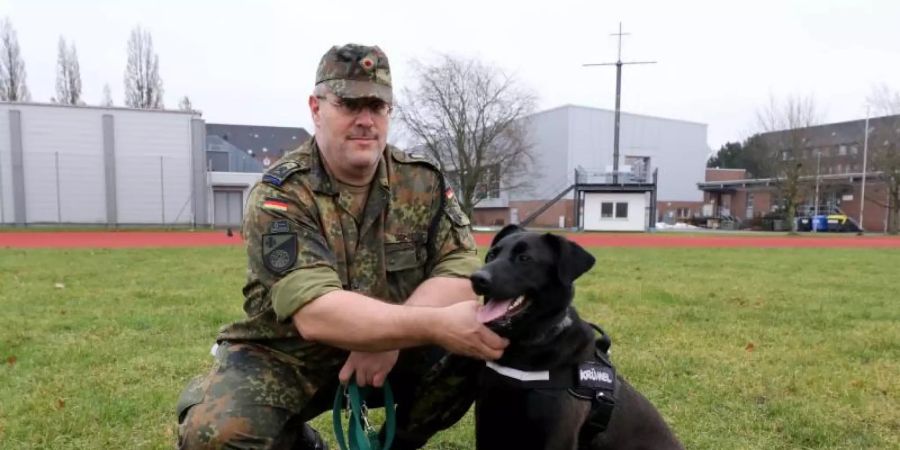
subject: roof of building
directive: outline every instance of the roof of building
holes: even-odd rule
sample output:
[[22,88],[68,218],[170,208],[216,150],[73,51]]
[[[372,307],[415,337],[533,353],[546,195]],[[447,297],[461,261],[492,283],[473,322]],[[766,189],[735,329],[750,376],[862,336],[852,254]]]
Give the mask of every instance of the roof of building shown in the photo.
[[206,123],[207,136],[217,136],[234,146],[251,155],[266,166],[265,162],[268,158],[270,165],[276,161],[286,152],[297,148],[311,136],[305,129],[297,127],[283,127],[267,126],[220,124]]
[[[535,116],[567,109],[578,109],[602,112],[612,114],[616,111],[608,109],[581,105],[567,104],[562,105],[533,113],[531,116]],[[694,121],[654,116],[643,114],[633,113],[625,111],[620,111],[620,115],[648,119],[670,121],[701,126],[709,126],[705,123]]]
[[[797,129],[796,131],[803,133],[802,137],[808,147],[814,147],[861,143],[864,137],[865,119],[825,124]],[[869,118],[869,130],[887,126],[900,126],[900,115]],[[791,130],[782,130],[760,134],[765,138],[776,138],[781,135],[791,132]]]
[[206,140],[207,146],[207,151],[224,152],[229,154],[226,167],[222,168],[216,167],[216,163],[213,163],[209,170],[216,171],[245,172],[263,172],[265,169],[262,162],[218,136],[214,135],[209,135]]
[[199,119],[202,115],[201,111],[196,110],[187,111],[178,109],[156,109],[134,108],[123,106],[108,106],[90,105],[86,104],[82,105],[75,105],[47,102],[15,102],[0,100],[0,106],[6,106],[10,107],[23,106],[49,107],[56,108],[85,109],[93,109],[117,111],[148,112],[146,113],[167,113],[196,116]]
[[[783,182],[782,178],[774,177],[772,178],[760,178],[731,180],[709,181],[697,183],[698,189],[705,191],[709,191],[732,190],[740,188],[749,188],[758,187],[775,186]],[[878,171],[864,173],[859,172],[838,174],[831,174],[819,175],[818,178],[821,182],[842,182],[857,183],[861,182],[864,178],[871,181],[879,180],[882,176],[882,172]],[[814,183],[817,177],[815,175],[799,176],[799,181],[805,183]]]

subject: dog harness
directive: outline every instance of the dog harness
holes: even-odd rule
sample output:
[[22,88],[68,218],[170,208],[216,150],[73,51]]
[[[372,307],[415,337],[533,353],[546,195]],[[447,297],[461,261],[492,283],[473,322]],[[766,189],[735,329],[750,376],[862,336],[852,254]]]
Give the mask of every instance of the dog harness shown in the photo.
[[546,371],[524,371],[488,362],[481,374],[481,385],[487,387],[503,385],[516,387],[522,389],[565,389],[571,395],[579,399],[591,401],[591,409],[586,422],[580,431],[580,442],[589,442],[592,437],[601,432],[606,430],[616,402],[616,393],[618,385],[615,368],[610,360],[609,353],[611,339],[597,324],[589,324],[600,334],[595,341],[594,359],[576,364],[562,366]]

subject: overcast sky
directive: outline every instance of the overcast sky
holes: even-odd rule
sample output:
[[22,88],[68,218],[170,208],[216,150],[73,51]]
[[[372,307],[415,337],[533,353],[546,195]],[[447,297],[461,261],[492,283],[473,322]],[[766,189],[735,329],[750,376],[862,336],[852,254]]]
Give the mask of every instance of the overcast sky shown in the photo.
[[280,126],[301,126],[312,132],[306,101],[320,56],[332,45],[353,42],[380,45],[391,61],[395,91],[412,83],[409,60],[430,58],[437,52],[482,59],[512,73],[538,94],[540,110],[571,104],[614,109],[615,67],[582,67],[582,63],[611,62],[616,60],[616,39],[611,36],[621,22],[627,35],[623,41],[623,61],[658,60],[658,64],[624,67],[622,109],[628,112],[708,123],[708,143],[714,150],[726,141],[744,138],[754,129],[755,113],[771,96],[814,95],[828,122],[864,118],[866,97],[878,83],[900,91],[900,0],[724,1],[556,1],[514,2],[456,0],[448,2],[410,1],[172,1],[88,1],[0,0],[0,16],[8,16],[19,35],[33,101],[47,101],[53,96],[58,39],[61,35],[77,45],[85,102],[100,104],[104,82],[110,84],[116,105],[123,104],[123,77],[129,31],[139,23],[151,32],[160,63],[167,107],[176,108],[180,98],[187,94],[208,122]]

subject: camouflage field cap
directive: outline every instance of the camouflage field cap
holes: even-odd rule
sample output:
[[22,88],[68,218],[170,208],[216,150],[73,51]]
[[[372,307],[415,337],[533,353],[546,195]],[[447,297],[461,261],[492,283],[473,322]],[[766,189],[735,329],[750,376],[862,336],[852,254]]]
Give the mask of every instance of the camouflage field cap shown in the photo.
[[355,44],[349,44],[342,46],[333,46],[322,58],[317,69],[316,84],[325,83],[334,94],[342,98],[355,98],[374,97],[392,104],[392,89],[390,71],[388,60],[384,52],[378,46],[366,46]]

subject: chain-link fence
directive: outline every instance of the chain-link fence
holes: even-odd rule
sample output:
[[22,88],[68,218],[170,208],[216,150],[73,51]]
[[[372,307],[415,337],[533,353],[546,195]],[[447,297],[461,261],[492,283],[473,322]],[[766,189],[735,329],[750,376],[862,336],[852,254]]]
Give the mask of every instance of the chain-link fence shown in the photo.
[[[24,201],[24,224],[98,224],[121,225],[189,225],[193,223],[191,184],[191,162],[189,158],[157,155],[116,155],[114,167],[107,169],[103,154],[59,152],[24,152],[21,175],[25,192],[13,192],[12,173],[9,167],[0,167],[0,223],[22,223],[21,219],[15,217],[15,196]],[[1,161],[9,162],[8,154]]]

